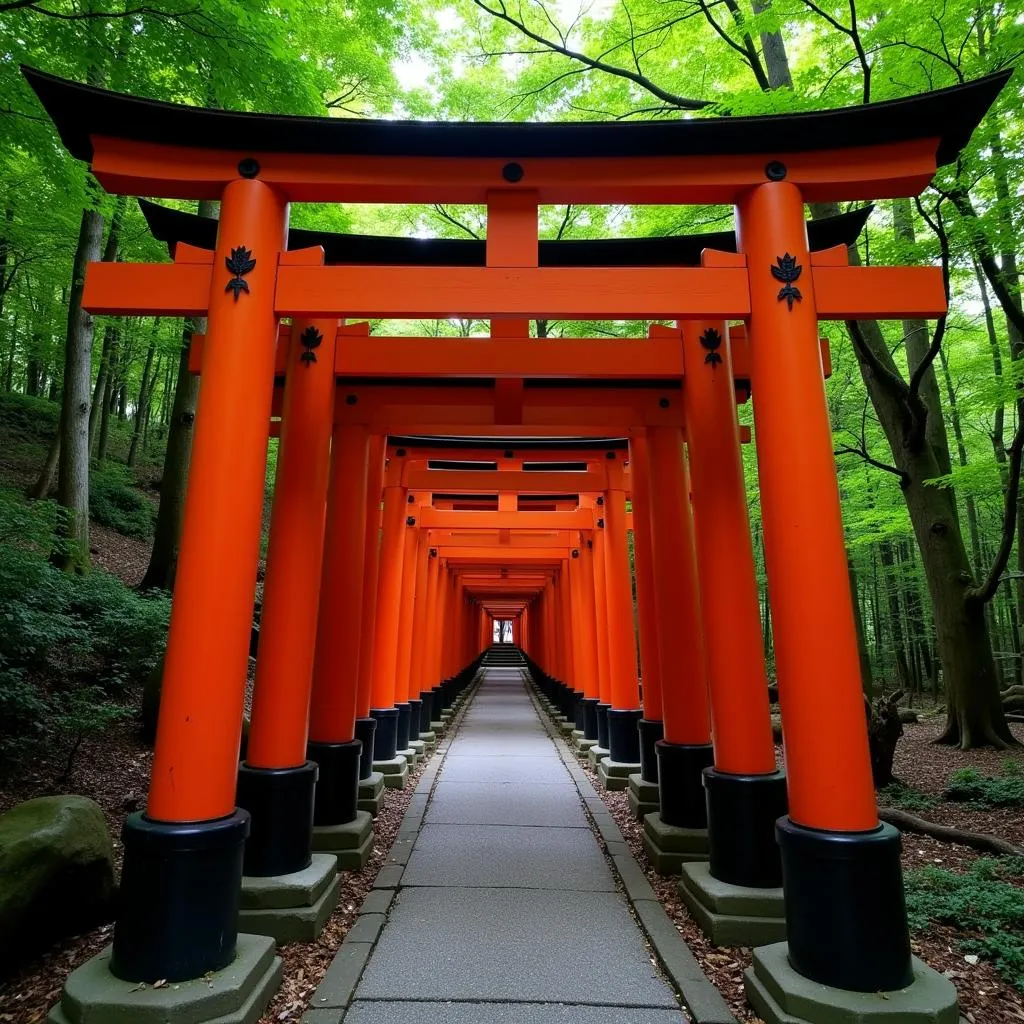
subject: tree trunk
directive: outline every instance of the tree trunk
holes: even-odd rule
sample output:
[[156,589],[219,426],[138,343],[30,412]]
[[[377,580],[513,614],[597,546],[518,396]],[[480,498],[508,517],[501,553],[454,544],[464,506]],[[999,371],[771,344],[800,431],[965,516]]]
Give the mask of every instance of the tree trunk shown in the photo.
[[[792,88],[792,80],[783,37],[780,31],[761,31],[760,40],[770,88],[773,90],[781,87]],[[756,16],[771,8],[771,0],[752,0],[751,5]]]
[[[155,336],[151,341],[147,350],[135,413],[133,431],[126,463],[130,467],[134,467],[136,461],[152,387],[151,372],[156,344]],[[159,321],[154,319],[155,325]]]
[[870,657],[868,652],[860,601],[857,575],[853,561],[847,550],[848,575],[850,584],[854,615],[863,689],[868,700],[872,700],[874,687]]
[[[185,319],[162,475],[159,506],[150,561],[139,587],[143,591],[154,588],[172,590],[175,578],[197,403],[201,377],[189,372],[189,349],[194,333],[205,333],[207,326],[205,318]],[[199,203],[198,212],[200,216],[216,216],[217,203],[204,200]]]
[[903,626],[899,584],[895,568],[895,559],[891,542],[883,539],[879,545],[880,560],[885,570],[884,587],[888,606],[889,630],[892,640],[893,657],[897,676],[896,682],[900,691],[912,688],[906,652],[906,644]]
[[61,420],[61,453],[58,481],[58,502],[66,510],[61,530],[65,543],[58,545],[51,556],[54,563],[67,571],[85,572],[89,567],[89,423],[93,330],[93,317],[81,308],[86,264],[99,258],[103,231],[103,215],[96,209],[88,208],[83,211],[79,240],[75,255],[69,305],[64,374],[64,396]]
[[7,392],[13,391],[13,380],[14,362],[17,348],[18,324],[18,318],[15,314],[10,335],[10,346],[4,371],[3,380],[3,389]]

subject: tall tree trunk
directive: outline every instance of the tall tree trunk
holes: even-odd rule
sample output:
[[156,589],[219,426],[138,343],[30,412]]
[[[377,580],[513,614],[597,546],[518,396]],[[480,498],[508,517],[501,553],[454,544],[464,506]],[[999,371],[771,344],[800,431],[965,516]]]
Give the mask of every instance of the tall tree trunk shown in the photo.
[[[133,431],[126,464],[130,467],[134,467],[136,461],[146,415],[152,385],[151,372],[156,344],[155,335],[148,347],[141,380],[139,394],[136,406]],[[155,317],[154,322],[159,324]]]
[[898,689],[911,689],[911,681],[907,658],[899,584],[895,567],[895,559],[891,541],[884,540],[879,543],[880,560],[885,570],[884,586],[888,608],[889,631],[892,641],[893,659],[896,671]]
[[860,600],[857,573],[848,549],[847,554],[848,575],[850,583],[862,680],[862,684],[865,694],[869,701],[873,699],[874,684],[870,658],[868,651]]
[[81,308],[86,264],[99,258],[104,218],[98,209],[88,208],[83,211],[78,245],[76,250],[70,294],[64,370],[64,396],[61,420],[61,453],[58,481],[58,501],[65,511],[61,532],[64,542],[56,547],[51,557],[55,564],[67,571],[85,572],[89,567],[89,416],[93,329],[93,317]]
[[3,389],[7,392],[13,391],[13,380],[14,364],[17,348],[18,327],[19,321],[16,313],[13,320],[10,336],[10,344],[3,376]]
[[[781,31],[760,31],[760,39],[769,85],[772,90],[782,87],[791,88],[793,84],[783,37]],[[755,15],[759,15],[769,10],[771,6],[771,0],[751,0],[752,9]]]
[[[157,588],[173,590],[189,468],[195,416],[200,384],[200,377],[189,372],[189,350],[193,334],[206,332],[206,318],[185,319],[178,366],[160,489],[160,500],[150,561],[140,585],[141,590]],[[205,200],[200,202],[198,212],[200,216],[216,216],[217,203]]]
[[111,353],[115,346],[116,328],[113,324],[108,323],[104,329],[100,363],[97,373],[90,412],[89,430],[90,446],[90,452],[94,447],[100,422],[104,415],[110,377],[110,367]]

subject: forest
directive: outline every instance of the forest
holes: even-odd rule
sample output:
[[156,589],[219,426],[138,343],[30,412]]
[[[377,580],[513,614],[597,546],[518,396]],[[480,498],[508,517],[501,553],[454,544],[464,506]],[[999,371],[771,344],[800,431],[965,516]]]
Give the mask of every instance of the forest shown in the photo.
[[[302,115],[458,121],[670,120],[823,110],[900,98],[1015,68],[1024,52],[1024,0],[904,0],[396,0],[0,0],[0,811],[38,792],[94,790],[112,824],[139,803],[146,768],[136,732],[143,682],[159,673],[168,620],[200,378],[188,372],[189,341],[206,326],[201,319],[90,316],[80,308],[85,266],[90,261],[161,262],[170,257],[149,232],[136,197],[110,197],[64,147],[19,71],[22,65],[120,92],[196,106]],[[979,848],[998,853],[1019,851],[1024,709],[1024,301],[1024,128],[1021,71],[1017,71],[955,165],[944,167],[920,198],[875,202],[849,258],[856,264],[935,265],[943,270],[950,313],[938,321],[823,323],[833,368],[827,386],[866,699],[878,715],[931,722],[896,763],[896,776],[913,788],[883,791],[894,806],[1005,839]],[[1022,861],[999,871],[972,855],[951,859],[969,881],[946,901],[942,846],[921,838],[907,865],[933,874],[909,889],[912,926],[976,929],[953,968],[988,960],[1003,981],[1024,992]],[[733,210],[721,206],[542,207],[541,238],[652,237],[732,229]],[[407,237],[483,238],[483,207],[299,205],[292,208],[292,227]],[[754,446],[744,456],[769,676],[774,678],[773,633],[763,554]],[[644,337],[649,322],[534,322],[536,337]],[[374,334],[485,336],[487,321],[373,322]],[[48,966],[17,981],[27,1020],[46,1002]],[[298,1019],[305,998],[293,985],[274,1006],[274,1020]],[[277,441],[269,442],[263,542],[272,498]],[[829,217],[864,204],[811,204],[808,218]],[[216,203],[158,202],[215,218]],[[969,811],[937,812],[941,793]],[[987,924],[974,903],[995,899]],[[1009,998],[990,972],[990,995]],[[738,410],[742,424],[753,423],[749,402]]]

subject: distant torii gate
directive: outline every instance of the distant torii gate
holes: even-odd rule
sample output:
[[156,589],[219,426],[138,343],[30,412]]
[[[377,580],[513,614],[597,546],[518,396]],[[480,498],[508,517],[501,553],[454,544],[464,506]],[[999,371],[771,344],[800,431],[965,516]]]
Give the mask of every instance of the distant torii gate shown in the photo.
[[[898,833],[877,821],[818,332],[818,320],[931,317],[946,310],[938,268],[849,267],[844,248],[810,251],[802,204],[915,195],[957,155],[1008,77],[1001,75],[906,100],[796,115],[606,124],[431,124],[286,117],[195,109],[109,93],[24,69],[66,145],[111,192],[222,202],[213,251],[178,245],[173,265],[92,264],[82,305],[96,314],[207,315],[209,321],[151,787],[146,812],[129,818],[111,972],[126,982],[196,978],[235,958],[242,848],[250,818],[235,806],[237,758],[279,320],[290,317],[304,348],[291,344],[287,374],[305,373],[323,404],[334,395],[334,361],[322,347],[341,318],[482,317],[527,347],[523,319],[672,319],[701,327],[685,357],[688,391],[699,378],[734,402],[724,322],[743,319],[749,346],[762,516],[786,747],[789,814],[779,819],[788,944],[747,976],[748,994],[764,1017],[781,1021],[792,998],[806,1020],[830,1020],[831,996],[793,994],[804,981],[860,992],[893,992],[914,982],[902,893]],[[655,604],[675,611],[680,644],[658,637],[669,762],[685,771],[710,760],[709,723],[692,716],[670,737],[671,703],[684,689],[700,701],[700,675],[666,686],[665,668],[718,635],[700,612],[682,445],[683,431],[700,429],[661,388],[611,387],[621,406],[575,397],[573,384],[527,388],[507,347],[505,365],[476,409],[445,421],[422,388],[353,383],[336,409],[356,479],[374,433],[400,425],[441,434],[605,434],[617,423],[636,441],[633,472],[645,457]],[[478,265],[326,264],[323,248],[286,249],[289,202],[485,203],[488,236]],[[540,203],[735,204],[737,253],[704,249],[699,266],[546,262],[536,232]],[[774,776],[731,768],[712,784],[748,807]],[[310,772],[296,749],[291,768],[252,769],[252,785],[282,792]],[[465,588],[453,593],[460,629],[448,654],[465,662],[476,644],[464,621]],[[326,484],[327,449],[310,450],[303,478],[307,499]],[[376,643],[372,685],[385,688],[389,646]],[[377,609],[402,589],[382,562]],[[697,510],[698,550],[708,548],[710,519]],[[342,538],[352,551],[369,548],[366,530]],[[252,959],[236,969],[260,972],[266,989],[273,970]],[[310,526],[282,511],[282,536]],[[828,714],[821,713],[823,675],[828,678]],[[109,996],[115,1014],[130,996]],[[282,419],[296,421],[285,396]],[[337,623],[319,621],[320,639]]]

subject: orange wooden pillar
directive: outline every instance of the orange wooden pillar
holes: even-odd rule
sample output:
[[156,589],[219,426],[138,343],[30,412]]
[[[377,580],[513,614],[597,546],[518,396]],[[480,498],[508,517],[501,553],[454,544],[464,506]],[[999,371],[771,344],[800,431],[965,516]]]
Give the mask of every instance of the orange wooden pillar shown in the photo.
[[654,784],[658,782],[656,743],[664,737],[662,716],[661,671],[658,645],[656,592],[654,579],[650,524],[651,486],[648,448],[646,436],[635,436],[630,439],[629,448],[633,487],[632,494],[634,554],[641,662],[643,717],[638,724],[640,739],[639,761],[641,766],[640,775],[642,780]]
[[600,644],[597,605],[597,586],[595,576],[595,555],[594,530],[581,531],[579,554],[581,602],[581,623],[585,633],[585,642],[588,647],[592,676],[589,680],[584,701],[584,739],[598,741],[598,707],[601,703],[602,648]]
[[[129,817],[123,835],[125,854],[111,971],[128,981],[187,980],[227,966],[235,956],[243,845],[249,828],[249,815],[235,807],[236,778],[256,576],[278,322],[274,309],[277,259],[285,244],[288,205],[280,193],[260,180],[238,178],[224,188],[210,287],[202,386],[197,412],[147,812]],[[243,279],[226,265],[247,268]]]
[[612,667],[610,654],[608,604],[607,589],[607,538],[606,521],[603,515],[603,496],[600,506],[594,506],[595,528],[593,535],[593,563],[594,599],[599,675],[599,701],[596,708],[597,744],[601,751],[608,751],[607,711],[611,706],[611,685]]
[[306,756],[318,616],[308,612],[319,605],[335,388],[334,355],[337,321],[297,321],[292,326],[287,362],[281,434],[271,520],[258,653],[246,760],[238,767],[237,804],[251,814],[251,831],[245,847],[244,872],[256,876],[278,876],[305,869],[310,864],[317,763]]
[[424,614],[421,634],[422,650],[414,662],[418,667],[416,678],[421,706],[420,732],[432,731],[432,723],[436,720],[434,711],[435,687],[438,679],[434,669],[437,659],[436,652],[438,647],[439,567],[438,549],[428,544],[424,604]]
[[[412,735],[413,706],[410,701],[410,675],[415,607],[419,539],[421,532],[418,528],[416,497],[410,492],[406,497],[407,504],[403,540],[401,587],[398,610],[395,661],[395,705],[399,712],[396,745],[398,753],[412,759],[413,752],[409,745]],[[418,736],[418,709],[416,735]]]
[[360,757],[360,780],[367,780],[372,773],[377,720],[370,715],[376,621],[376,608],[380,555],[381,496],[385,464],[386,439],[385,435],[375,434],[369,437],[365,511],[364,518],[363,582],[359,606],[351,612],[359,614],[361,627],[359,642],[358,677],[355,731],[362,745]]
[[320,765],[314,824],[318,826],[335,826],[355,820],[358,808],[358,790],[364,741],[372,747],[372,734],[357,735],[358,673],[363,617],[360,605],[364,594],[369,435],[365,426],[337,425],[334,431],[331,458],[331,475],[313,693],[308,756]]
[[374,762],[394,761],[397,751],[399,712],[395,702],[402,697],[396,693],[400,606],[402,590],[407,508],[406,489],[402,484],[401,465],[404,455],[395,455],[387,464],[384,475],[382,536],[380,553],[373,653],[373,677],[371,683],[371,716],[378,721],[374,741]]
[[731,351],[726,323],[682,322],[685,375],[683,399],[692,487],[701,612],[712,722],[715,766],[704,771],[707,810],[710,869],[714,878],[735,885],[769,888],[782,886],[781,865],[774,832],[775,819],[786,813],[785,774],[776,770],[754,560],[747,511]]
[[748,268],[752,310],[748,326],[754,388],[754,416],[763,527],[788,778],[790,815],[779,820],[790,961],[796,970],[819,983],[867,992],[902,988],[913,979],[902,889],[899,834],[877,820],[859,663],[829,417],[822,372],[814,285],[800,189],[785,180],[767,182],[744,193],[737,206],[738,235]]
[[423,671],[427,645],[426,631],[429,612],[428,608],[429,542],[428,532],[417,524],[416,573],[414,587],[413,616],[410,640],[410,652],[407,683],[411,710],[410,719],[410,742],[420,742],[421,733],[429,732],[430,708],[428,700],[426,725],[424,724]]
[[609,644],[611,676],[611,707],[608,711],[609,757],[612,764],[639,766],[640,746],[638,723],[642,717],[637,669],[637,652],[632,579],[629,560],[624,469],[621,453],[615,453],[615,457],[607,459],[609,487],[605,494],[606,540],[606,568]]
[[657,633],[661,672],[664,739],[658,742],[660,815],[666,825],[700,830],[707,825],[702,772],[713,760],[702,631],[688,482],[683,459],[683,432],[677,427],[652,427],[648,429],[649,479],[658,485],[650,488],[650,528],[658,620]]

